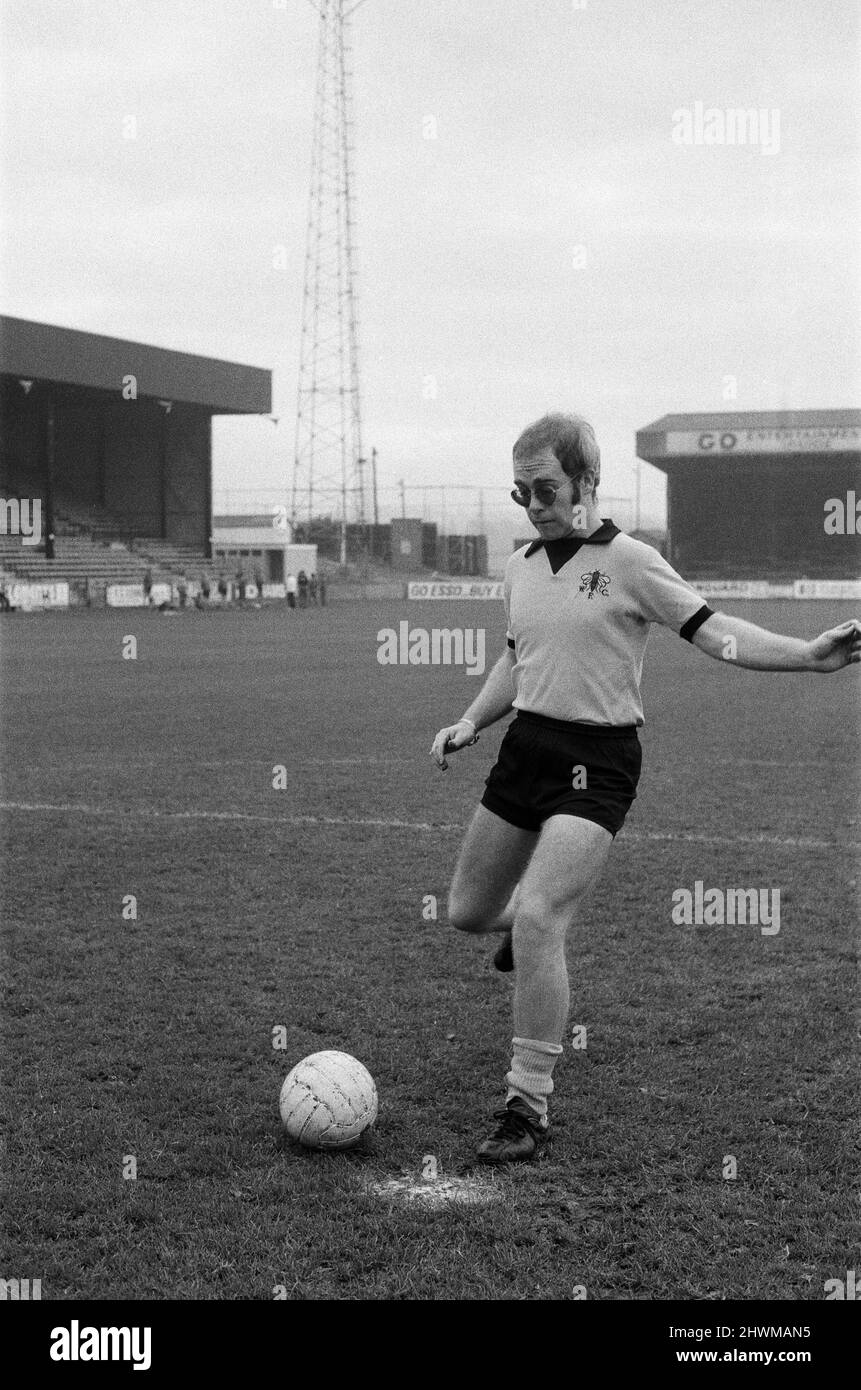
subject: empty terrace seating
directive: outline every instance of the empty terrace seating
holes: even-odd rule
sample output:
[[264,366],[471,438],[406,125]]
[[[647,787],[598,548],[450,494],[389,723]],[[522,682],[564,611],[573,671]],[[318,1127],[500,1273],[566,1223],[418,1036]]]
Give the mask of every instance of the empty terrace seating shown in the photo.
[[115,548],[95,543],[85,538],[57,536],[55,540],[55,558],[47,559],[42,548],[24,546],[19,537],[0,536],[0,566],[22,579],[34,582],[89,580],[98,584],[142,582],[146,570],[150,567],[155,581],[169,578],[137,555],[123,548]]
[[176,576],[184,574],[192,581],[205,574],[212,582],[217,582],[217,578],[220,573],[231,574],[231,567],[227,564],[207,559],[202,552],[191,546],[182,545],[156,538],[137,538],[133,543],[134,551],[151,565]]

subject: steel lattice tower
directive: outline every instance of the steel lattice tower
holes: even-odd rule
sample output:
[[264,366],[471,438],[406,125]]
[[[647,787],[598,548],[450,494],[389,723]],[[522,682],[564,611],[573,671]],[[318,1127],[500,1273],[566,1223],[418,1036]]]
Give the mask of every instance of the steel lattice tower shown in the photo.
[[354,236],[354,199],[352,95],[348,19],[365,0],[309,0],[320,16],[311,180],[305,263],[292,499],[292,524],[312,519],[318,499],[340,492],[341,564],[346,562],[346,524],[349,519],[365,523],[365,501],[363,488],[356,271]]

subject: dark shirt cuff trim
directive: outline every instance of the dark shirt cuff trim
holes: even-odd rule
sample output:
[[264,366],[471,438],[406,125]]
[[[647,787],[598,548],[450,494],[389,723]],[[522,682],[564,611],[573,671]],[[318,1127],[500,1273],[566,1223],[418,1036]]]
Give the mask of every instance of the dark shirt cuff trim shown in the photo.
[[682,627],[679,634],[681,638],[690,642],[698,629],[712,616],[714,616],[714,611],[707,605],[703,605]]

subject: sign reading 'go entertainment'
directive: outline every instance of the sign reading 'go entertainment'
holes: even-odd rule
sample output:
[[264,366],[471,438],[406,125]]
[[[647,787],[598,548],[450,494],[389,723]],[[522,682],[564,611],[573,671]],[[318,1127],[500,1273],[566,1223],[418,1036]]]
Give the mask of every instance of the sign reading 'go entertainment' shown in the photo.
[[720,429],[697,431],[669,431],[666,436],[665,454],[674,456],[758,454],[843,452],[861,450],[861,427],[851,426],[797,428],[781,427],[754,429]]

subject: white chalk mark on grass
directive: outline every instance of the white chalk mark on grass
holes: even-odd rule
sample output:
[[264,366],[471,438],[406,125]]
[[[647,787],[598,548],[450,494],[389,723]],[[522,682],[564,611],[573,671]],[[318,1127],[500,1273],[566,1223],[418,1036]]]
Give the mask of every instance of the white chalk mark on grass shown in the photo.
[[[282,827],[346,827],[427,832],[464,832],[465,823],[422,822],[393,818],[345,817],[302,815],[273,816],[240,811],[190,810],[170,810],[147,806],[125,807],[94,806],[77,803],[64,803],[1,801],[0,811],[73,815],[105,818],[265,824]],[[854,841],[823,840],[811,837],[791,837],[763,834],[720,835],[707,832],[623,830],[621,841],[742,846],[763,846],[808,850],[853,850],[861,848],[861,844]]]
[[469,1179],[443,1179],[427,1180],[405,1177],[368,1183],[366,1190],[372,1195],[379,1198],[415,1203],[429,1208],[438,1209],[452,1204],[483,1205],[501,1200],[502,1192],[496,1185]]

